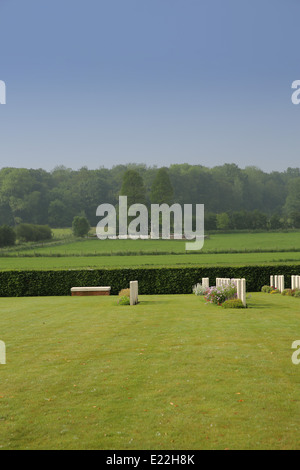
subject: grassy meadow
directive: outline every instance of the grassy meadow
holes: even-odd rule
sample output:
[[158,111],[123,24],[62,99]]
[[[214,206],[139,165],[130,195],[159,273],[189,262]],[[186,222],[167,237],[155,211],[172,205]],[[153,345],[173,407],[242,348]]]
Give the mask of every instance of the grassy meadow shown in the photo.
[[20,244],[13,248],[0,250],[0,269],[64,269],[139,266],[216,265],[283,264],[290,263],[295,264],[300,263],[300,232],[237,233],[223,234],[212,234],[205,240],[203,249],[199,252],[185,249],[185,240],[100,240],[96,238],[74,239],[69,229],[64,230],[54,230],[54,236],[52,242]]
[[55,257],[20,257],[0,258],[0,270],[35,270],[78,269],[121,268],[143,266],[189,266],[238,266],[264,264],[300,264],[300,253],[289,253],[269,253],[247,254],[223,254],[217,255],[213,254],[193,255],[155,255],[129,256],[85,256],[67,257],[63,256]]
[[229,310],[205,303],[203,298],[192,295],[178,296],[142,296],[138,305],[134,307],[117,305],[117,297],[0,298],[0,324],[1,338],[6,344],[7,364],[0,366],[0,445],[2,450],[39,449],[156,449],[299,449],[300,436],[299,389],[300,383],[299,366],[292,364],[292,342],[297,339],[300,328],[299,299],[255,292],[248,300],[248,309]]

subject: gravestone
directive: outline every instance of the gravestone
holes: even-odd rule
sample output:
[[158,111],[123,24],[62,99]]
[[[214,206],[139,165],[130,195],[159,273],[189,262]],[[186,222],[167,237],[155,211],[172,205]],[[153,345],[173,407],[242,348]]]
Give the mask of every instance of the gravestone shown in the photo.
[[237,298],[241,299],[242,303],[243,301],[244,306],[246,306],[246,281],[243,277],[242,279],[237,279]]
[[242,286],[241,299],[244,305],[245,307],[246,305],[246,281],[243,277],[242,279]]
[[282,275],[278,276],[278,288],[281,293],[284,289],[284,277],[285,276]]
[[4,342],[2,341],[0,341],[0,364],[6,364],[6,347]]
[[292,275],[291,278],[291,288],[294,289],[299,289],[300,287],[300,276],[294,275]]
[[138,281],[130,281],[130,305],[136,305],[138,302]]
[[284,289],[284,276],[282,275],[271,275],[270,278],[270,286],[274,288],[279,290],[281,293]]

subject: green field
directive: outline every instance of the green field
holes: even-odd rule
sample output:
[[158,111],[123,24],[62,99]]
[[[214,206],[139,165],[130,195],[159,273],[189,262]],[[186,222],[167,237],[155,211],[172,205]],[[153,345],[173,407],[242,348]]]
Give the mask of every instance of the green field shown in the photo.
[[[55,236],[52,243],[28,244],[24,244],[9,250],[1,250],[0,254],[23,255],[64,255],[68,256],[89,255],[91,256],[105,254],[144,254],[150,253],[185,254],[185,240],[115,240],[84,239],[80,240],[67,236],[63,237],[63,232],[59,230],[60,237],[55,230]],[[269,233],[242,233],[220,234],[213,234],[206,238],[201,253],[212,253],[272,251],[296,251],[300,252],[300,232],[271,232]]]
[[278,295],[255,293],[248,300],[248,309],[228,310],[205,303],[203,298],[191,295],[173,296],[142,296],[136,307],[118,306],[116,297],[0,298],[0,339],[6,343],[6,365],[0,365],[0,445],[3,450],[38,449],[178,449],[300,449],[300,434],[299,391],[300,383],[299,366],[292,364],[292,341],[299,339],[300,323],[300,299]]
[[222,265],[273,264],[300,264],[300,232],[241,233],[227,234],[212,234],[205,240],[202,252],[185,251],[185,240],[125,240],[73,239],[69,231],[54,231],[55,236],[53,241],[47,243],[21,244],[13,248],[0,250],[0,269],[63,269],[144,266]]
[[149,266],[217,266],[238,266],[264,264],[272,264],[276,265],[281,264],[300,264],[300,253],[295,253],[269,253],[247,254],[229,254],[211,255],[207,254],[199,255],[154,255],[132,256],[108,256],[88,257],[84,256],[72,257],[36,257],[4,258],[0,258],[0,270],[27,270],[84,269],[94,269],[116,267],[120,268]]

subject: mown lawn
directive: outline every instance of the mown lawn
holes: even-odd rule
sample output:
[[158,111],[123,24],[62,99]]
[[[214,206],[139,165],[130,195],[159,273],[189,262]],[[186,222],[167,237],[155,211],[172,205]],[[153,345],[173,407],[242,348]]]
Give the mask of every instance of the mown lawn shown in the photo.
[[0,298],[0,339],[6,343],[7,363],[0,366],[0,445],[2,449],[232,449],[300,449],[300,367],[292,363],[292,342],[300,337],[300,299],[269,294],[255,293],[248,299],[249,309],[227,310],[204,303],[204,298],[191,295],[179,296],[141,296],[139,305],[131,307],[117,305],[117,297]]
[[[123,239],[111,240],[112,239],[100,240],[97,238],[79,240],[70,236],[64,236],[58,229],[54,230],[55,235],[52,242],[34,243],[24,243],[12,248],[0,250],[0,254],[3,253],[14,255],[32,255],[45,256],[49,255],[72,256],[81,256],[88,255],[92,256],[106,254],[146,254],[185,254],[186,248],[186,240],[167,240],[159,239],[139,240]],[[300,251],[300,231],[293,232],[269,232],[229,233],[211,234],[205,241],[200,253],[241,252],[239,253],[255,251],[274,252]],[[193,240],[188,243],[190,243],[188,251],[191,251]]]
[[26,243],[0,250],[0,270],[31,269],[77,269],[115,267],[168,266],[213,266],[218,265],[226,266],[262,264],[300,264],[300,239],[299,232],[284,232],[214,234],[205,240],[203,249],[198,253],[191,250],[185,251],[185,240],[111,240],[87,239],[79,240],[66,235],[64,231],[56,230],[53,242],[33,243]]
[[223,254],[210,254],[156,255],[118,256],[87,256],[31,257],[0,257],[0,270],[45,270],[68,269],[83,269],[120,268],[152,266],[234,266],[273,264],[300,264],[300,252],[289,252],[287,253],[245,253]]

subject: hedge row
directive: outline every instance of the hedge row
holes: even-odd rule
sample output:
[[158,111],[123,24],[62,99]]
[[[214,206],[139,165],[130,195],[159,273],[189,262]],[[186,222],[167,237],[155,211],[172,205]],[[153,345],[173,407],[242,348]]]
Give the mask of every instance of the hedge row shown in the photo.
[[138,280],[140,295],[167,294],[190,294],[194,285],[202,280],[202,277],[209,277],[211,285],[215,285],[215,277],[238,278],[246,278],[247,292],[259,292],[263,285],[269,284],[270,275],[284,275],[287,288],[289,288],[291,275],[300,275],[300,265],[289,265],[265,266],[223,267],[206,267],[158,268],[116,269],[81,270],[47,271],[0,271],[0,297],[58,296],[69,296],[71,287],[98,286],[111,286],[111,295],[117,295],[121,289],[129,287],[130,280]]

